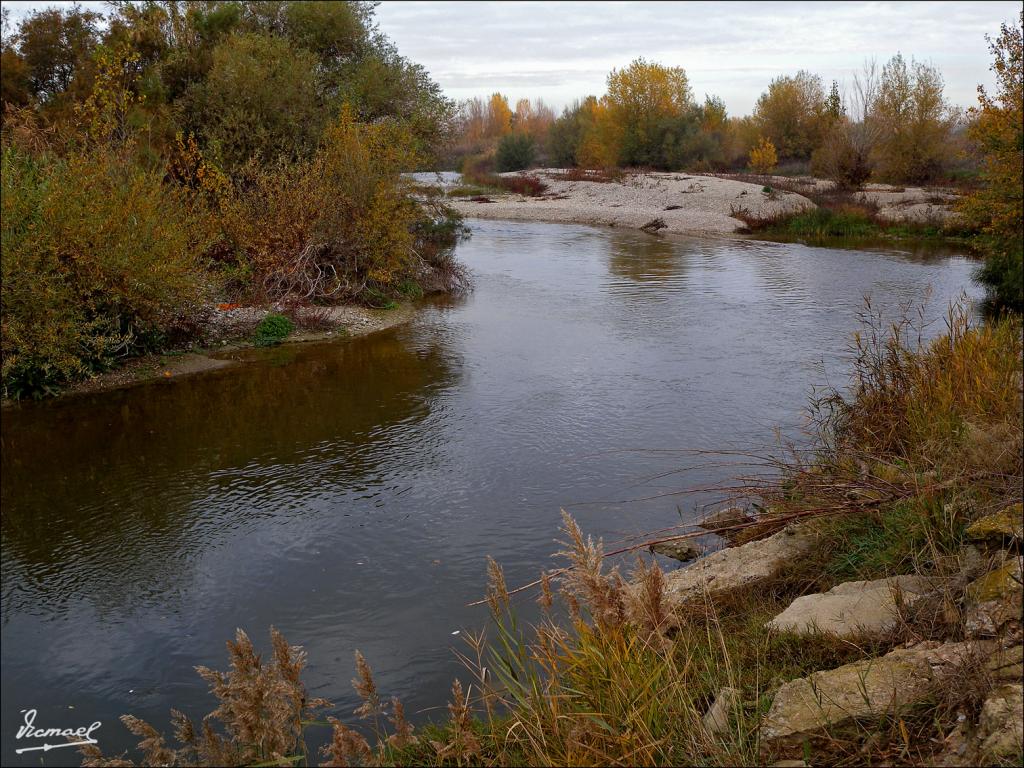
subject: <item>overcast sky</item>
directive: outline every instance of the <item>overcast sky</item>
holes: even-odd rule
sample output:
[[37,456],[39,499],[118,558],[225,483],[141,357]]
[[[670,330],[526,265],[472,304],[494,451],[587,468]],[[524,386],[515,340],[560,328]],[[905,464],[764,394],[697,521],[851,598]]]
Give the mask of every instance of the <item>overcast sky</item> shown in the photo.
[[[501,91],[514,100],[521,97],[540,97],[558,109],[577,97],[603,93],[607,71],[640,57],[686,68],[698,99],[709,93],[723,97],[731,114],[746,114],[773,77],[806,69],[819,74],[826,81],[848,82],[866,58],[875,57],[881,62],[898,52],[935,64],[945,77],[947,98],[963,107],[975,104],[977,83],[992,84],[985,33],[996,35],[1000,24],[1018,18],[1020,2],[404,2],[385,0],[376,11],[381,29],[395,41],[401,53],[425,66],[449,96],[459,99]],[[3,3],[16,16],[58,2]],[[86,6],[104,10],[103,3],[85,2]]]

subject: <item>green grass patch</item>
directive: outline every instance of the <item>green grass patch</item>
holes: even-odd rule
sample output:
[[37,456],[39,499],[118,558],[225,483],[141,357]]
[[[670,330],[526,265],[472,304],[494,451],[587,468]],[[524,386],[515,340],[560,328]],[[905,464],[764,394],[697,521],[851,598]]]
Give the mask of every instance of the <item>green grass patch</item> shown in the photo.
[[831,541],[830,554],[824,565],[824,573],[835,582],[851,580],[870,580],[898,574],[927,571],[937,557],[957,551],[961,542],[965,521],[956,512],[954,507],[945,505],[939,500],[919,497],[898,502],[875,514],[839,517],[827,523],[826,534]]
[[257,326],[254,338],[254,345],[262,347],[277,345],[295,329],[294,323],[288,318],[281,314],[271,313],[264,317]]
[[816,239],[835,238],[849,238],[879,236],[883,230],[864,213],[849,211],[838,212],[825,208],[817,208],[813,210],[798,214],[780,224],[777,229],[786,234]]

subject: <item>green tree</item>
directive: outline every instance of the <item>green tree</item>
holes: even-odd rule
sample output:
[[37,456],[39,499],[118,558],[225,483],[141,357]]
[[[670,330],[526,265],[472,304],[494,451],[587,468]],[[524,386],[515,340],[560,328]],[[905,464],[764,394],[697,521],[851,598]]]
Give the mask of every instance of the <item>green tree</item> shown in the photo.
[[501,172],[517,171],[526,169],[533,163],[536,147],[533,137],[526,133],[517,132],[503,136],[498,145],[495,159],[497,170]]
[[[69,9],[49,8],[35,12],[21,22],[17,35],[18,50],[28,69],[29,88],[33,95],[45,102],[54,100],[69,91],[77,79],[87,78],[92,51],[99,39],[100,14],[74,6]],[[85,82],[78,87],[83,97],[89,92],[90,83]]]
[[830,91],[825,103],[825,112],[831,122],[835,122],[841,119],[845,114],[845,110],[837,81],[833,80]]
[[227,169],[237,169],[251,160],[271,161],[282,157],[293,160],[308,156],[316,148],[326,117],[317,91],[316,58],[311,52],[293,48],[286,39],[249,33],[231,35],[214,50],[212,67],[205,81],[195,86],[186,96],[191,128],[204,137]]
[[450,134],[455,116],[455,103],[443,95],[439,85],[431,79],[426,69],[401,56],[392,47],[388,46],[367,55],[352,67],[346,82],[340,87],[340,102],[354,105],[361,120],[370,122],[383,119],[399,120],[409,128],[424,160],[434,156]]

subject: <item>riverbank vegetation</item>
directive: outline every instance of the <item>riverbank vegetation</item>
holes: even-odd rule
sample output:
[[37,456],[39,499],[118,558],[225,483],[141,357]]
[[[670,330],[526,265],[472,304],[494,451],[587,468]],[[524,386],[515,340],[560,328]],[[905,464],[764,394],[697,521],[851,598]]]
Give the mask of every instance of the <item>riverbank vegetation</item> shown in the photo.
[[372,4],[276,2],[118,3],[107,19],[80,7],[36,11],[4,35],[2,155],[3,393],[14,398],[47,394],[138,354],[199,339],[216,303],[299,305],[347,301],[384,305],[399,297],[455,288],[463,278],[451,252],[461,231],[458,217],[437,200],[418,196],[404,173],[431,161],[447,133],[453,107],[421,67],[403,59],[374,25]]

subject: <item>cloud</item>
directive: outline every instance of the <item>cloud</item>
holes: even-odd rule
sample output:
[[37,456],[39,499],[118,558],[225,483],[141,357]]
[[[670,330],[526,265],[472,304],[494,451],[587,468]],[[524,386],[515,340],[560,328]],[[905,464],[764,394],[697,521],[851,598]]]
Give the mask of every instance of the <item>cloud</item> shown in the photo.
[[536,96],[561,106],[582,95],[603,92],[606,72],[639,56],[686,68],[697,94],[715,93],[724,97],[731,113],[748,113],[772,77],[806,68],[829,80],[849,81],[867,57],[884,61],[897,52],[936,64],[945,76],[949,100],[964,106],[974,103],[977,83],[991,83],[988,48],[983,35],[996,33],[1000,23],[1017,18],[1018,2],[935,3],[931,2],[621,3],[383,2],[377,10],[381,30],[393,39],[403,54],[427,67],[449,95],[459,99],[500,89],[514,98]]

